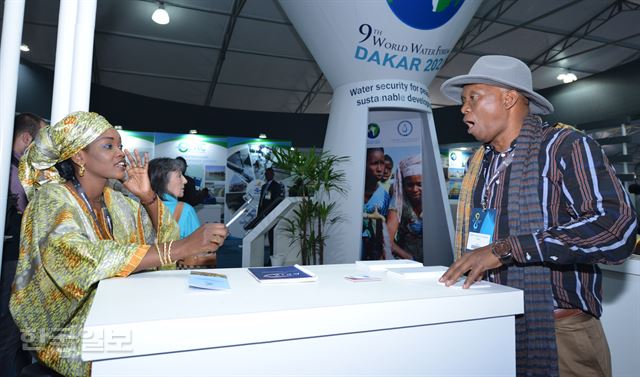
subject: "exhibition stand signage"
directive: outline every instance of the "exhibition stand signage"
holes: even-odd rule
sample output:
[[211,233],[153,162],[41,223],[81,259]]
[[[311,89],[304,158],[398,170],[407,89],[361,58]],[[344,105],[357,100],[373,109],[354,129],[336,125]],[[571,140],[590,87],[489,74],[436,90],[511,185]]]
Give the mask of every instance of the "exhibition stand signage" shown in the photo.
[[[350,156],[350,162],[343,167],[349,180],[350,191],[342,198],[336,197],[346,222],[327,240],[325,259],[326,263],[348,263],[362,258],[364,205],[365,201],[365,168],[368,139],[368,125],[381,118],[397,127],[405,119],[420,119],[421,132],[422,186],[425,191],[422,197],[422,208],[429,208],[428,221],[422,228],[422,239],[429,239],[429,247],[423,245],[424,263],[430,265],[448,265],[452,259],[453,228],[427,86],[442,67],[447,57],[481,2],[477,1],[354,1],[307,1],[279,0],[282,7],[319,65],[334,90],[324,146],[326,152],[339,156]],[[382,254],[385,258],[394,256]]]

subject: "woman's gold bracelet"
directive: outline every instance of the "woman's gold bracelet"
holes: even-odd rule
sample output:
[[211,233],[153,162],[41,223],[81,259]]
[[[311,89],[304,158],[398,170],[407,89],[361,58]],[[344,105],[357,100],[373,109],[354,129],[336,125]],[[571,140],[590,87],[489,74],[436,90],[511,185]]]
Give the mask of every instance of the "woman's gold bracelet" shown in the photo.
[[163,253],[160,248],[158,243],[156,239],[155,244],[157,251],[160,262],[163,267],[166,263],[164,258],[163,257]]
[[171,264],[175,263],[171,258],[171,252],[172,242],[174,241],[170,241],[168,246],[167,248],[167,243],[164,243],[163,246],[163,252],[164,258],[167,263],[165,264]]

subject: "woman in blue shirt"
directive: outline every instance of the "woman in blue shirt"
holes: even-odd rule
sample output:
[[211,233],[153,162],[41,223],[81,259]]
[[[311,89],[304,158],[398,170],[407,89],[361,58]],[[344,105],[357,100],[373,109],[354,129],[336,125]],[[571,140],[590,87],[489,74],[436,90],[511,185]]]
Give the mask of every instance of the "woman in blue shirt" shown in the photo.
[[177,200],[184,195],[184,187],[186,180],[182,173],[182,164],[175,159],[169,158],[157,158],[150,161],[149,166],[149,174],[152,188],[162,200],[165,205],[170,211],[174,217],[180,228],[180,239],[185,238],[199,227],[200,223],[195,210],[192,206],[187,203]]
[[[176,159],[168,158],[157,158],[150,161],[149,166],[149,175],[152,188],[162,200],[164,204],[170,211],[173,217],[178,224],[180,229],[180,239],[184,238],[200,227],[200,222],[195,210],[190,204],[177,200],[184,195],[184,188],[187,181],[183,174],[184,166],[182,162]],[[200,268],[208,268],[215,267],[216,263],[216,254],[208,254],[189,257],[177,262],[177,267],[185,269]]]

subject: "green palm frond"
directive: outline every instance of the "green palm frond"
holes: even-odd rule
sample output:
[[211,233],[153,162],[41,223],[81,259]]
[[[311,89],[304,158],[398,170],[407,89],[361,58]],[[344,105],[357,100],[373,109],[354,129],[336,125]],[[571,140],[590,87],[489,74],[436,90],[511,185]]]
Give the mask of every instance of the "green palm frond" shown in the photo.
[[314,149],[304,152],[282,148],[274,148],[269,158],[273,165],[280,169],[290,172],[291,177],[295,184],[288,189],[290,193],[295,192],[302,199],[290,218],[286,218],[284,230],[290,239],[290,247],[297,243],[300,247],[299,254],[302,258],[304,264],[315,263],[323,264],[324,248],[329,233],[328,229],[342,221],[336,203],[327,201],[334,194],[345,195],[347,188],[347,181],[345,171],[338,169],[339,165],[348,161],[350,157],[344,156],[337,156]]

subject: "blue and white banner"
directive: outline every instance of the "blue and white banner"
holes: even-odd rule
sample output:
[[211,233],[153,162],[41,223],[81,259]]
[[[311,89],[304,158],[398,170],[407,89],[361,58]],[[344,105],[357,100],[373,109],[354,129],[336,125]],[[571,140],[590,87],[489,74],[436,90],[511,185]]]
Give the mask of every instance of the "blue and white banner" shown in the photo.
[[280,3],[323,71],[333,88],[349,83],[378,79],[399,79],[420,82],[428,85],[442,67],[449,53],[480,4],[480,0],[444,0],[422,1],[408,0],[326,1],[280,0]]
[[[422,112],[426,121],[423,129],[430,134],[424,138],[430,142],[422,153],[431,159],[440,155],[434,149],[437,145],[427,87],[442,67],[448,55],[480,5],[481,0],[441,0],[425,1],[403,0],[362,0],[324,1],[280,0],[281,5],[334,90],[330,115],[323,147],[324,151],[337,156],[349,156],[352,160],[343,168],[349,180],[350,191],[343,197],[336,197],[343,214],[344,223],[327,241],[325,261],[329,263],[350,263],[360,258],[359,254],[362,230],[362,196],[365,178],[362,173],[365,165],[367,143],[366,126],[369,122],[369,114],[373,109],[408,110]],[[433,227],[434,236],[442,238],[443,244],[450,244],[450,228],[445,233],[439,228]],[[447,219],[447,227],[452,227]],[[438,206],[444,208],[444,202]]]
[[204,135],[192,134],[181,134],[155,133],[155,156],[174,158],[181,156],[186,160],[188,165],[186,174],[194,178],[197,188],[209,187],[210,191],[220,194],[223,192],[222,186],[224,179],[220,180],[220,173],[225,165],[227,153],[227,138]]
[[[265,181],[265,169],[271,166],[268,157],[273,147],[289,147],[292,142],[279,140],[236,138],[229,138],[226,160],[226,185],[224,215],[225,219],[231,219],[238,209],[247,201],[251,199],[248,209],[239,220],[230,225],[229,230],[231,236],[241,238],[248,232],[243,227],[256,217],[261,188]],[[275,180],[281,182],[283,177],[276,170]]]
[[[422,154],[422,132],[424,125],[423,119],[410,112],[371,112],[367,132],[367,149],[365,169],[365,188],[362,233],[363,240],[360,259],[368,260],[402,258],[416,260],[422,256],[422,237],[421,230],[410,237],[406,237],[403,230],[410,228],[403,221],[422,222],[421,202],[421,196],[414,199],[419,206],[416,210],[417,214],[414,218],[405,215],[398,219],[399,212],[395,209],[394,192],[396,180],[401,177],[400,166]],[[372,178],[376,173],[376,164],[381,158],[383,162],[382,174],[374,187]],[[413,165],[411,170],[420,172],[418,180],[420,184],[418,189],[421,195],[422,165],[421,161]],[[383,217],[371,216],[374,211],[379,212]],[[375,191],[367,193],[367,186],[370,192],[375,186]],[[397,216],[394,222],[391,216]],[[391,228],[388,224],[395,224]]]
[[119,133],[121,137],[123,148],[126,149],[132,153],[137,150],[141,157],[144,153],[148,153],[149,159],[153,159],[155,151],[155,134],[150,132],[144,132],[120,130]]

